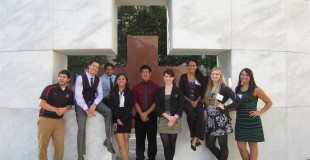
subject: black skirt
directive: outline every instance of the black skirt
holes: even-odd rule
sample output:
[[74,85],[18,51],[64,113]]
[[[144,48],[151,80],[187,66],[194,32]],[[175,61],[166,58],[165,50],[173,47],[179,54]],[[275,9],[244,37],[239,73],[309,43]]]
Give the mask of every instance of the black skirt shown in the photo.
[[117,127],[115,131],[114,129],[114,133],[131,133],[132,124],[132,120],[130,117],[130,119],[124,122],[123,121],[123,125],[117,125]]

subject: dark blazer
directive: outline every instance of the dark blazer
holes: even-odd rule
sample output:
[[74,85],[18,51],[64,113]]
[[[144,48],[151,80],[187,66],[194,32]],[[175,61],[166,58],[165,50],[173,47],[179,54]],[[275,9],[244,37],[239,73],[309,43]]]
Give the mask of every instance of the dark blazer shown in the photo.
[[224,97],[222,98],[224,99],[220,100],[217,101],[223,104],[225,104],[229,98],[233,101],[232,103],[226,106],[224,106],[224,110],[223,111],[226,115],[226,116],[230,118],[229,111],[231,109],[235,107],[236,107],[241,104],[242,101],[240,100],[239,96],[236,96],[236,95],[231,88],[230,88],[224,84],[222,84],[221,87],[221,89],[219,93],[220,94]]
[[[184,96],[190,97],[189,95],[189,91],[188,82],[187,73],[183,74],[182,74],[179,81],[179,87],[181,90]],[[197,81],[202,85],[198,86],[200,85],[196,85],[195,90],[195,94],[196,100],[200,95],[201,99],[202,99],[204,95],[205,89],[205,84],[203,78],[202,80],[202,76],[200,79],[197,77],[196,76]]]
[[133,119],[132,110],[134,106],[134,96],[133,92],[129,89],[125,89],[124,92],[125,101],[124,103],[124,107],[119,107],[120,100],[118,90],[113,90],[113,92],[111,92],[109,99],[109,106],[111,107],[113,118],[113,122],[116,122],[117,119],[120,119],[122,123],[125,123],[127,121]]
[[[180,89],[174,86],[172,89],[171,95],[170,98],[170,113],[172,116],[176,114],[178,114],[180,118],[181,117],[183,113],[183,95]],[[157,115],[159,118],[165,111],[165,86],[161,86],[157,91],[155,97],[155,103]]]

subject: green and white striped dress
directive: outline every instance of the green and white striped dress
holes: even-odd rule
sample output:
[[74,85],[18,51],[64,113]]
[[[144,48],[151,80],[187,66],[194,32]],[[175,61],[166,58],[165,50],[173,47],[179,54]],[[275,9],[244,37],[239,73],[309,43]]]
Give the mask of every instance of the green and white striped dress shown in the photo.
[[237,107],[237,112],[235,130],[235,139],[236,141],[249,142],[263,142],[264,140],[264,136],[262,124],[260,116],[254,117],[250,117],[250,111],[256,111],[257,109],[257,105],[258,97],[253,97],[251,101],[248,101],[249,94],[246,92],[237,91],[237,95],[242,99],[242,104]]

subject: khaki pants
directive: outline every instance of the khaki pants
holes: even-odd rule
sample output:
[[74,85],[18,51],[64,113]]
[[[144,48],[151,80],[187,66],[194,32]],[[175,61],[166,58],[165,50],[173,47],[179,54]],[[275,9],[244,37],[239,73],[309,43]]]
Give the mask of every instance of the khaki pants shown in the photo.
[[52,137],[54,148],[54,160],[63,160],[64,144],[64,120],[62,119],[55,119],[51,118],[39,117],[38,124],[37,122],[38,128],[38,160],[47,160],[47,148],[49,143],[50,137]]

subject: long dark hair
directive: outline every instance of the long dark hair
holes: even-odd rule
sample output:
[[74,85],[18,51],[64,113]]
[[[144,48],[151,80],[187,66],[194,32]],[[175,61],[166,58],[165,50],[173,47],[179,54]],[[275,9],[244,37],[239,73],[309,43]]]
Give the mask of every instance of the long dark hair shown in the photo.
[[129,89],[129,85],[128,78],[125,73],[119,73],[118,75],[117,73],[115,80],[114,81],[114,85],[112,91],[111,89],[111,93],[118,92],[119,90],[117,83],[116,83],[118,78],[121,76],[124,76],[126,80],[126,84],[125,87],[124,92],[128,90]]
[[203,84],[204,83],[203,78],[203,76],[200,70],[198,69],[199,65],[197,60],[195,59],[190,59],[186,62],[187,66],[188,66],[190,62],[194,62],[196,64],[197,68],[195,71],[195,77],[197,81],[201,84]]
[[[174,71],[171,69],[167,69],[163,72],[163,76],[165,76],[165,74],[170,75],[168,76],[174,77]],[[174,79],[172,83],[174,87],[175,85],[176,87],[175,79]]]
[[252,99],[254,96],[254,91],[257,86],[255,82],[254,76],[252,70],[248,68],[245,68],[241,70],[239,74],[239,78],[237,87],[235,88],[235,92],[240,91],[242,84],[241,79],[240,81],[241,74],[243,71],[247,73],[247,74],[250,78],[249,85],[249,87],[247,91],[249,95],[249,100],[253,100]]

